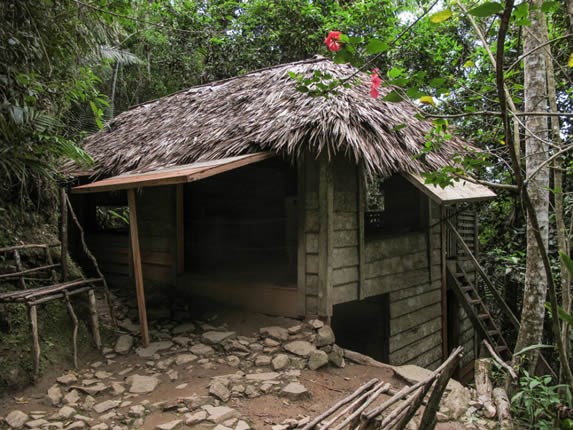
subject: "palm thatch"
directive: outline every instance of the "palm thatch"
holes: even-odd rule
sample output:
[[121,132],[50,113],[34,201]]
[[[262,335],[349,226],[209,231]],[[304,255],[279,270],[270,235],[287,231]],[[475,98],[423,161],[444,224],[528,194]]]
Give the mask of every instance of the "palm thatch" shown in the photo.
[[[463,142],[456,139],[449,140],[436,151],[420,157],[431,123],[415,119],[416,107],[407,102],[393,103],[371,98],[369,94],[369,77],[361,73],[356,75],[362,83],[338,89],[336,95],[313,97],[296,89],[296,81],[289,76],[290,71],[310,77],[316,69],[341,80],[358,72],[353,66],[336,64],[322,57],[310,60],[271,67],[234,78],[195,87],[140,105],[119,115],[109,123],[109,128],[86,138],[85,149],[96,161],[94,172],[97,176],[111,176],[133,171],[141,172],[170,166],[223,158],[263,150],[272,151],[293,160],[308,151],[315,156],[325,150],[331,156],[337,153],[349,154],[356,162],[363,162],[370,174],[378,173],[386,176],[398,172],[418,173],[439,168],[450,163],[452,155],[466,150]],[[391,89],[381,88],[381,98]]]

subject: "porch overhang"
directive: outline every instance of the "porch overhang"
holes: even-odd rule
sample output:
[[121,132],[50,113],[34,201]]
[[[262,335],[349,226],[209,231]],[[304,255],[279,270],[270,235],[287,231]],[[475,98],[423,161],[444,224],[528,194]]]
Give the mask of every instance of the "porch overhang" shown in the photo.
[[276,154],[269,152],[258,152],[256,153],[226,158],[171,167],[160,168],[150,171],[142,173],[128,173],[104,179],[72,188],[72,193],[85,193],[104,192],[133,189],[153,186],[174,185],[192,182],[229,171],[244,166],[274,157]]
[[493,199],[498,195],[486,186],[465,180],[459,180],[443,188],[437,185],[431,184],[426,184],[424,179],[421,175],[407,174],[402,175],[411,183],[431,199],[440,205],[452,205],[458,203],[483,201]]

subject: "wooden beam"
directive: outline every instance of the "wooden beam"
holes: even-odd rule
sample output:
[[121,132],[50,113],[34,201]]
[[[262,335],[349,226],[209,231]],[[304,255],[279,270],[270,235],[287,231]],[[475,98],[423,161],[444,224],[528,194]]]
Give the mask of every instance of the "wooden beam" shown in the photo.
[[67,280],[68,269],[67,268],[68,242],[68,215],[66,197],[67,199],[66,191],[65,187],[60,187],[60,232],[61,254],[61,281],[63,282]]
[[185,241],[184,230],[184,185],[179,183],[176,187],[176,257],[177,261],[176,266],[176,271],[177,275],[184,273],[184,245]]
[[441,244],[440,248],[441,254],[441,293],[442,339],[442,359],[446,360],[448,356],[448,323],[447,300],[447,284],[446,261],[446,228],[445,224],[446,216],[446,209],[442,204],[440,207],[440,216]]
[[306,316],[307,309],[306,308],[306,193],[306,177],[305,173],[306,167],[306,157],[300,157],[297,162],[297,312],[299,316]]
[[143,280],[139,238],[138,231],[136,201],[135,190],[131,189],[127,191],[128,198],[130,237],[132,258],[138,308],[141,333],[144,347],[149,345],[149,337]]

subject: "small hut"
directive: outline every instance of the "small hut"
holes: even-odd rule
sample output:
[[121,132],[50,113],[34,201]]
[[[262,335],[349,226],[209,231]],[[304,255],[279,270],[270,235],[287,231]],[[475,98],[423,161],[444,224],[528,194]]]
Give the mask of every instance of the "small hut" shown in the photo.
[[[111,285],[135,285],[143,337],[147,342],[146,295],[164,291],[171,299],[204,296],[268,314],[296,317],[318,316],[330,320],[340,344],[394,364],[412,363],[434,369],[447,355],[449,350],[460,343],[466,347],[466,363],[472,363],[475,332],[449,288],[447,268],[452,261],[462,264],[468,250],[477,254],[477,219],[470,203],[492,197],[494,193],[479,185],[461,182],[443,189],[425,184],[420,174],[448,165],[454,155],[467,150],[463,142],[453,137],[431,153],[423,151],[432,123],[416,119],[417,108],[408,102],[392,103],[380,100],[390,89],[382,89],[379,100],[369,97],[369,77],[348,66],[317,58],[260,70],[230,79],[198,86],[136,106],[112,119],[107,128],[85,139],[85,150],[95,159],[95,166],[72,191],[73,201],[85,227],[88,241]],[[330,96],[313,96],[301,91],[291,73],[309,77],[319,71],[325,79],[357,78],[362,82],[338,87]],[[457,227],[468,248],[460,249],[445,222]]]

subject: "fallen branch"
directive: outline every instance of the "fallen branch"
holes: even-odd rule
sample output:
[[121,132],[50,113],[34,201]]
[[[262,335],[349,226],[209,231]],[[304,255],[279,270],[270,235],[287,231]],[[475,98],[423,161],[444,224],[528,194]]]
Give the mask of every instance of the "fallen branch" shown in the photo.
[[382,368],[391,368],[388,365],[378,361],[367,355],[354,351],[348,349],[344,349],[344,357],[353,362],[358,364],[365,365]]
[[491,359],[479,359],[475,361],[475,384],[478,397],[478,402],[483,405],[484,415],[487,418],[494,418],[497,412],[492,397],[493,387],[489,375],[491,368]]
[[495,404],[497,408],[498,420],[501,428],[507,430],[511,430],[514,428],[510,410],[510,402],[506,391],[502,388],[498,387],[493,390],[493,399]]
[[518,376],[514,369],[509,365],[497,354],[495,350],[492,346],[488,341],[484,339],[483,344],[485,345],[489,352],[491,356],[495,361],[498,364],[508,372],[508,373],[514,381],[517,380]]

